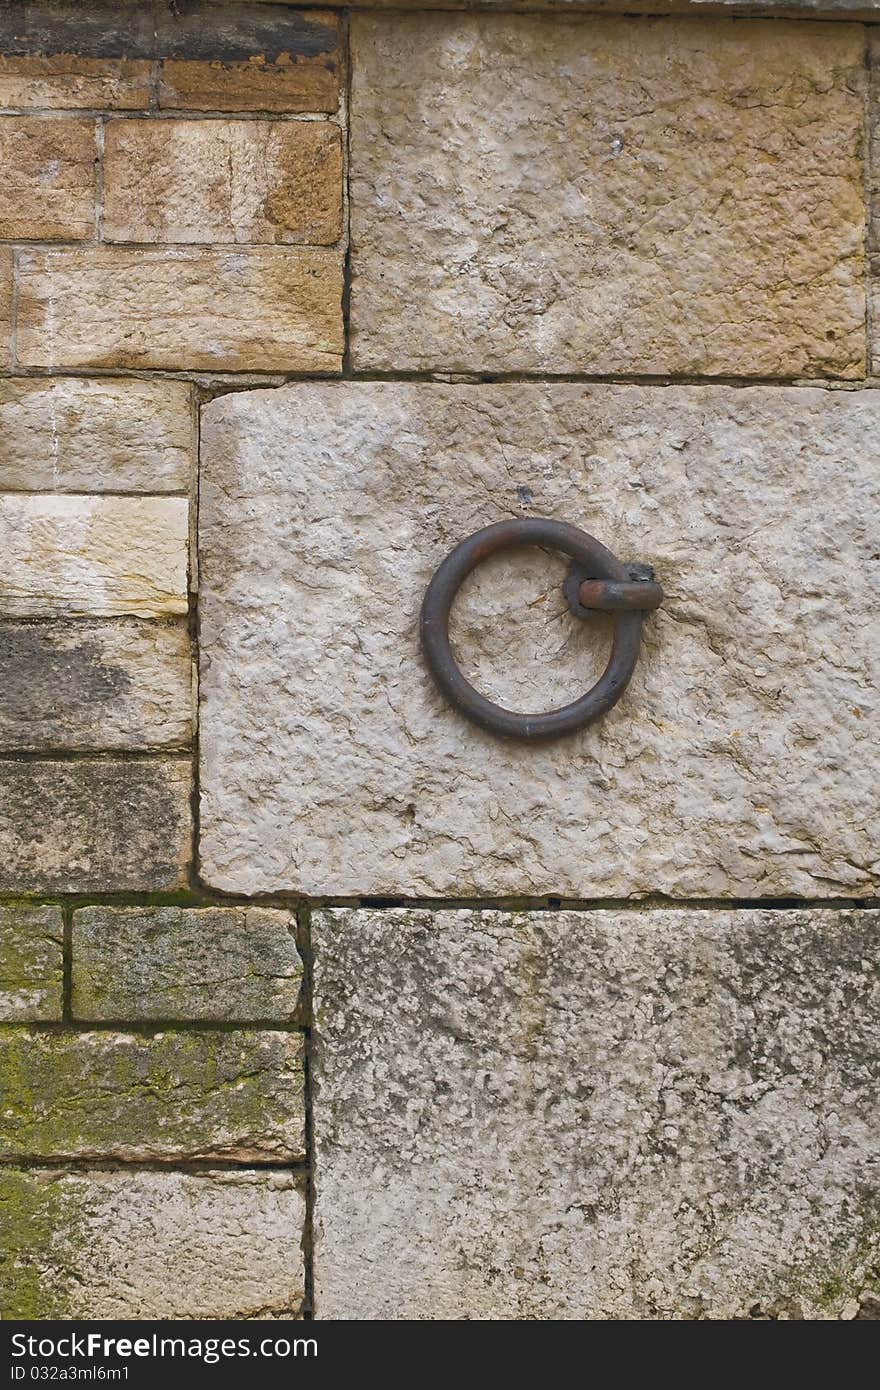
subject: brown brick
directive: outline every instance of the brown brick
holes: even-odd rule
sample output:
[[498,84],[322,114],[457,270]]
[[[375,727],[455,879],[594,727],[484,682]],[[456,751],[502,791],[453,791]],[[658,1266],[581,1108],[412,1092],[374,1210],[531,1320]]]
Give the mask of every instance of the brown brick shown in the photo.
[[278,371],[340,371],[343,342],[341,256],[323,249],[252,248],[224,251],[183,249],[140,250],[100,247],[21,253],[18,353],[23,365]]
[[151,65],[148,61],[119,58],[95,58],[64,53],[49,55],[0,56],[0,107],[11,108],[126,110],[148,108],[150,98],[149,85]]
[[79,240],[91,236],[94,226],[95,202],[95,126],[92,120],[71,120],[26,116],[0,118],[0,160],[4,173],[0,201],[0,239]]
[[10,345],[12,325],[13,252],[11,248],[0,247],[0,367],[8,367],[10,362]]
[[104,176],[105,202],[104,235],[109,241],[193,243],[334,243],[341,234],[342,190],[341,132],[330,122],[264,122],[221,120],[128,120],[109,123],[106,133]]

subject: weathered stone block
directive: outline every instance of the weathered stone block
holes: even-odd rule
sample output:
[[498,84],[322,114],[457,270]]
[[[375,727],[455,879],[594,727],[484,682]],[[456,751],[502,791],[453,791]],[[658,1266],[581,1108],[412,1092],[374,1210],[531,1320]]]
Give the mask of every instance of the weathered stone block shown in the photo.
[[191,764],[186,758],[158,761],[48,760],[0,761],[0,892],[17,893],[156,891],[184,887],[191,859]]
[[[880,877],[874,828],[879,813],[874,732],[878,682],[878,592],[871,579],[880,517],[880,392],[517,383],[470,386],[409,383],[310,383],[216,399],[203,411],[201,509],[201,873],[215,887],[242,893],[281,890],[330,895],[615,897],[654,893],[698,897],[873,895]],[[622,557],[654,564],[667,600],[646,623],[639,666],[626,696],[600,723],[567,740],[533,745],[497,740],[465,722],[439,697],[418,650],[418,616],[426,584],[449,549],[480,527],[512,515],[554,516],[584,527]],[[589,689],[607,662],[609,625],[572,618],[561,592],[565,562],[536,550],[498,556],[469,582],[456,605],[452,634],[465,674],[496,702],[524,711],[553,708]]]
[[0,1021],[43,1021],[60,1020],[62,1012],[63,968],[63,922],[60,908],[48,906],[0,905]]
[[873,1156],[877,1119],[877,912],[662,910],[520,913],[337,910],[313,918],[318,1048],[316,1082],[316,1309],[318,1318],[663,1319],[847,1316],[876,1278],[880,1208]]
[[[0,57],[0,105],[7,109],[71,109],[122,110],[147,109],[150,99],[150,61],[134,59],[82,57],[72,53],[10,55],[5,51]],[[7,7],[12,18],[12,7]]]
[[70,120],[25,116],[4,118],[0,123],[0,158],[4,172],[3,195],[0,201],[0,236],[4,239],[56,240],[75,241],[93,235],[95,219],[95,169],[96,153],[95,122],[91,120]]
[[191,395],[189,383],[178,381],[57,378],[53,379],[8,379],[0,382],[0,490],[71,492],[184,492],[189,488],[194,436]]
[[297,1315],[305,1291],[301,1239],[306,1214],[300,1180],[282,1171],[205,1172],[197,1174],[158,1172],[23,1170],[0,1169],[0,1208],[4,1216],[0,1246],[0,1315],[4,1320],[62,1318],[97,1319],[232,1319],[289,1317]]
[[200,909],[90,907],[73,914],[73,1015],[76,1019],[130,1021],[157,1019],[179,1019],[221,1021],[289,1021],[296,1014],[303,971],[293,934],[296,923],[289,912],[254,907]]
[[11,617],[140,615],[152,617],[187,613],[188,502],[180,497],[117,497],[12,494],[0,495],[0,613]]
[[130,1160],[215,1158],[248,1161],[301,1159],[304,1153],[303,1042],[300,1034],[280,1032],[168,1032],[146,1036],[104,1031],[89,1033],[31,1033],[23,1029],[6,1032],[0,1054],[3,1102],[0,1153],[8,1157],[110,1157]]
[[18,322],[18,359],[24,366],[293,371],[340,371],[343,345],[342,312],[342,262],[339,252],[322,249],[243,248],[234,250],[180,248],[150,250],[96,247],[21,253]]
[[187,747],[193,739],[192,658],[186,622],[159,623],[130,619],[97,622],[78,619],[67,621],[0,621],[0,752],[35,751],[142,750]]
[[864,37],[859,26],[680,19],[416,15],[353,18],[352,171],[352,351],[359,368],[500,371],[859,377],[864,371],[862,142]]
[[124,121],[110,122],[106,128],[104,236],[109,241],[185,243],[334,243],[341,234],[342,198],[341,129],[330,122],[250,121]]
[[13,276],[13,252],[11,247],[0,247],[0,367],[8,367],[11,359]]
[[869,114],[870,124],[868,146],[868,213],[869,249],[871,253],[872,339],[869,349],[871,356],[871,370],[876,374],[880,374],[880,39],[876,30],[870,29],[868,35],[870,78],[870,103]]

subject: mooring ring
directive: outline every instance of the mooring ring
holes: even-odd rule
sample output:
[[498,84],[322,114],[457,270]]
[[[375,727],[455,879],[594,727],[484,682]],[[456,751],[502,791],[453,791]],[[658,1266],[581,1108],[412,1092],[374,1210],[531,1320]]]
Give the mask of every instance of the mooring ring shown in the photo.
[[[630,681],[638,658],[644,613],[660,604],[662,591],[647,566],[626,566],[595,538],[570,524],[550,519],[521,519],[500,522],[479,530],[456,546],[439,566],[427,588],[421,609],[420,630],[423,653],[438,687],[452,705],[480,727],[500,736],[530,740],[557,737],[575,732],[599,718],[618,702]],[[573,562],[563,588],[572,611],[581,616],[598,609],[613,612],[614,630],[611,653],[605,671],[592,688],[578,699],[560,708],[535,714],[515,713],[482,696],[461,672],[453,656],[449,636],[449,621],[453,602],[465,578],[483,561],[499,551],[525,545],[545,546],[566,554]]]

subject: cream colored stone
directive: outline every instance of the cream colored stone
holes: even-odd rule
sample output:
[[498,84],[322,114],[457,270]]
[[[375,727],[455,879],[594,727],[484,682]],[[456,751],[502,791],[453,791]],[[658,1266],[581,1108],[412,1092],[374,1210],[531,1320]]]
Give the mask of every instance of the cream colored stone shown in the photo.
[[16,1218],[5,1223],[2,1239],[4,1254],[0,1312],[3,1318],[156,1319],[219,1319],[280,1318],[296,1316],[305,1291],[301,1243],[306,1209],[300,1179],[285,1171],[204,1172],[192,1174],[170,1172],[22,1170],[0,1169],[0,1201]]
[[11,247],[0,247],[0,367],[8,368],[11,358],[13,280],[13,265],[14,255]]
[[[876,733],[880,616],[875,578],[880,507],[880,393],[816,389],[314,382],[218,398],[203,411],[201,507],[201,873],[213,887],[240,893],[286,890],[316,895],[613,897],[657,893],[691,897],[872,895],[878,887]],[[531,745],[499,740],[470,725],[440,698],[418,652],[418,616],[426,584],[448,550],[479,527],[512,516],[557,516],[592,532],[621,558],[653,564],[667,595],[662,609],[646,621],[641,660],[624,699],[599,723],[564,741]],[[582,623],[570,615],[561,594],[564,561],[535,549],[486,564],[457,603],[454,636],[464,671],[492,698],[518,710],[544,710],[576,697],[594,682],[608,658],[608,622]]]
[[523,913],[337,910],[313,916],[317,1032],[315,1274],[318,1319],[658,1319],[837,1318],[876,1281],[878,1242],[875,1136],[879,1117],[876,1081],[878,912],[635,910]]
[[185,491],[189,488],[194,436],[191,389],[187,382],[104,378],[12,379],[0,381],[0,489],[64,492],[148,492]]
[[95,616],[135,615],[156,616],[187,613],[187,585],[188,502],[182,497],[101,497],[0,494],[0,613],[17,617],[74,615]]
[[111,247],[21,252],[17,342],[20,365],[31,367],[85,367],[279,371],[340,371],[343,347],[341,254],[327,249],[244,248],[233,250],[179,248],[147,250]]
[[3,118],[0,122],[0,159],[3,169],[3,183],[0,195],[0,239],[76,241],[90,237],[94,232],[96,139],[94,121],[23,116]]
[[341,129],[328,122],[189,120],[156,122],[127,120],[108,123],[106,130],[104,170],[104,236],[108,241],[184,243],[334,243],[341,234],[342,196]]
[[859,26],[730,21],[416,14],[353,17],[352,165],[352,352],[358,368],[496,371],[860,377],[865,364],[863,169],[864,35]]

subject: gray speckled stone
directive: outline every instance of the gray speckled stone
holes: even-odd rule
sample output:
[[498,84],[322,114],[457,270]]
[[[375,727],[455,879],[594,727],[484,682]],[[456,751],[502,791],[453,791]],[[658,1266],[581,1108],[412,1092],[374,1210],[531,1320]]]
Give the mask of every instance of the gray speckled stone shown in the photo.
[[289,912],[260,908],[215,908],[192,910],[166,907],[120,908],[91,907],[75,912],[73,922],[72,1008],[74,1019],[132,1021],[158,1019],[233,1021],[289,1021],[296,1012],[302,978],[302,966],[293,935],[296,923]]
[[876,1275],[880,1210],[876,1161],[878,998],[876,980],[878,912],[637,910],[615,912],[327,911],[313,918],[316,996],[316,1309],[318,1318],[851,1318]]
[[[332,895],[615,897],[653,892],[698,897],[870,895],[878,886],[876,739],[878,664],[877,532],[880,527],[880,393],[813,389],[507,384],[302,383],[277,390],[226,395],[203,411],[201,510],[201,874],[215,888],[242,893],[283,890]],[[583,526],[625,559],[653,563],[668,597],[647,625],[641,660],[629,691],[606,719],[568,740],[533,746],[495,740],[446,707],[423,666],[416,637],[419,608],[429,577],[452,546],[482,525],[513,515],[555,516]],[[464,670],[493,698],[520,710],[551,708],[591,685],[607,659],[607,623],[583,624],[569,615],[561,595],[562,560],[535,550],[487,563],[459,598],[454,631]]]
[[49,906],[26,906],[17,904],[0,908],[0,1021],[58,1021],[62,1015],[63,971],[63,922],[60,908]]

